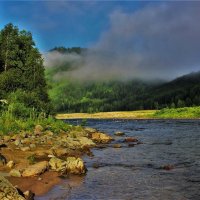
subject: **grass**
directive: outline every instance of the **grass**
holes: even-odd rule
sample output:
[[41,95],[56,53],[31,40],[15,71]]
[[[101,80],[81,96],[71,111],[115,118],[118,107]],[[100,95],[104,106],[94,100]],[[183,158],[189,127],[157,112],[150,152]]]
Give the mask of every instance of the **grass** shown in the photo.
[[130,111],[112,112],[102,112],[90,114],[91,113],[79,113],[63,114],[59,114],[55,117],[58,119],[145,119],[152,118],[156,111],[157,110],[141,110],[139,111]]
[[75,127],[64,122],[60,120],[57,120],[51,116],[49,117],[38,116],[33,118],[32,117],[26,118],[21,118],[11,115],[13,114],[7,111],[5,111],[0,114],[0,135],[4,134],[3,135],[15,133],[15,134],[24,131],[33,131],[36,125],[41,125],[46,130],[52,131],[54,133],[58,133],[62,131],[66,131],[65,132],[75,128]]
[[200,107],[186,107],[182,108],[170,108],[172,109],[167,108],[160,110],[149,110],[131,111],[111,112],[101,112],[92,114],[88,113],[79,113],[63,114],[59,114],[55,117],[58,119],[200,119]]
[[167,108],[160,110],[156,112],[155,112],[154,116],[155,118],[170,119],[200,119],[200,106],[196,107],[191,107],[175,108],[170,108],[172,109]]

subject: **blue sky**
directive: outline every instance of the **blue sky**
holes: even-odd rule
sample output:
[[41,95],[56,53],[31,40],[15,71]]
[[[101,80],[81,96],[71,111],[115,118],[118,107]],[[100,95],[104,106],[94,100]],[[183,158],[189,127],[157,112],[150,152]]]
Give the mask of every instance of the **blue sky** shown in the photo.
[[[171,79],[184,74],[200,70],[200,28],[199,24],[200,18],[200,1],[106,1],[61,1],[0,1],[0,28],[3,28],[5,24],[11,22],[20,28],[31,31],[37,46],[44,55],[48,50],[57,46],[62,46],[69,47],[76,46],[85,47],[96,51],[90,51],[86,57],[85,65],[79,71],[75,71],[71,76],[89,79],[94,75],[93,79],[115,77],[121,79],[130,79],[135,77],[151,79],[154,78],[164,78]],[[72,59],[64,56],[62,59],[60,55],[48,55],[46,61],[48,64],[55,58],[56,63],[61,60]]]
[[69,47],[74,46],[88,47],[97,41],[102,33],[109,28],[109,17],[112,12],[116,10],[121,10],[125,12],[134,12],[150,2],[112,1],[44,1],[0,1],[0,29],[6,24],[10,22],[16,25],[21,29],[25,29],[31,31],[38,47],[40,50],[45,51],[56,46],[65,46]]

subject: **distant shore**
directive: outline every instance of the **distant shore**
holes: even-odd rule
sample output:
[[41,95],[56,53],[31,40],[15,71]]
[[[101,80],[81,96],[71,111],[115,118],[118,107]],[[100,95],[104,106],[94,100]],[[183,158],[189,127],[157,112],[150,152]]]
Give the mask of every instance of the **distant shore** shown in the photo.
[[137,119],[165,119],[200,119],[200,106],[195,107],[172,108],[167,108],[160,110],[149,110],[129,111],[124,111],[108,112],[88,113],[71,113],[57,114],[56,117],[58,119]]
[[90,113],[75,113],[57,114],[56,117],[58,119],[148,119],[153,118],[153,116],[156,112],[158,110],[143,110],[139,111],[128,111],[112,112],[108,112]]

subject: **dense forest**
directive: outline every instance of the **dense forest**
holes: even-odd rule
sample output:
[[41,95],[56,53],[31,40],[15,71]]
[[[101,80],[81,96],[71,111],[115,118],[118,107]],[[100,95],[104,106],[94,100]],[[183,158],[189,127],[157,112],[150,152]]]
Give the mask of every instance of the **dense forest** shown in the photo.
[[40,113],[40,112],[49,113],[50,109],[50,101],[48,97],[46,79],[45,81],[44,71],[43,60],[41,55],[36,47],[32,37],[31,33],[24,30],[20,31],[17,27],[10,23],[3,28],[0,32],[0,99],[1,101],[0,106],[0,110],[5,109],[11,110],[13,114],[19,115],[25,117],[29,116],[32,111]]
[[[46,74],[49,86],[49,94],[57,112],[86,112],[115,111],[141,110],[144,109],[159,109],[167,107],[174,108],[188,106],[196,106],[200,105],[200,72],[196,73],[192,73],[181,77],[169,82],[158,81],[150,82],[140,80],[120,81],[108,81],[104,82],[98,81],[78,81],[72,80],[62,77],[59,79],[55,79],[55,76],[59,73],[61,74],[71,70],[70,62],[67,62],[61,65],[48,68],[47,67]],[[50,52],[56,51],[64,55],[66,54],[75,53],[80,54],[87,49],[77,47],[71,48],[57,47]]]

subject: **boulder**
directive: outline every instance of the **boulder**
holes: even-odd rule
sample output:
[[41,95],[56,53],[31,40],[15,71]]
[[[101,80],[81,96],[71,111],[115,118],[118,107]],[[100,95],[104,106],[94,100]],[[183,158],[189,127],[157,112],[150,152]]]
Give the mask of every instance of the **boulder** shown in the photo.
[[84,130],[89,133],[93,133],[97,132],[97,130],[93,128],[89,127],[85,127]]
[[19,194],[16,188],[12,186],[12,184],[6,179],[2,176],[0,176],[0,199],[5,200],[25,200],[25,198],[20,195]]
[[82,159],[80,158],[72,157],[68,157],[66,160],[67,164],[66,165],[67,172],[73,174],[85,174],[86,172],[86,168],[84,163]]
[[52,157],[49,162],[49,165],[51,169],[59,172],[66,172],[66,161],[60,159],[55,157]]
[[113,140],[112,137],[111,137],[108,135],[103,133],[97,132],[93,133],[92,134],[92,140],[98,143],[108,143]]
[[68,134],[69,137],[74,138],[83,137],[87,136],[87,132],[83,130],[82,131],[72,130],[74,131],[70,131]]
[[23,178],[24,177],[36,176],[39,175],[43,173],[48,169],[49,165],[50,164],[46,161],[42,161],[37,163],[33,165],[32,165],[25,169],[23,173],[22,174]]
[[63,172],[73,174],[85,174],[86,172],[86,168],[84,163],[82,159],[80,158],[73,157],[69,157],[65,160],[67,161],[54,157],[50,159],[49,164],[52,170],[54,170],[59,172]]
[[56,156],[57,157],[61,157],[66,155],[69,154],[69,150],[67,148],[57,147],[53,147],[52,149],[51,147],[52,153],[52,154]]
[[76,138],[69,138],[71,137],[67,138],[66,140],[62,139],[62,141],[63,145],[64,145],[72,149],[80,148],[81,146],[81,145],[78,139]]
[[21,177],[21,175],[20,171],[16,169],[13,169],[9,172],[10,176],[17,177]]
[[88,137],[80,137],[78,138],[81,145],[84,146],[92,147],[96,145],[95,144],[92,140],[87,138]]

